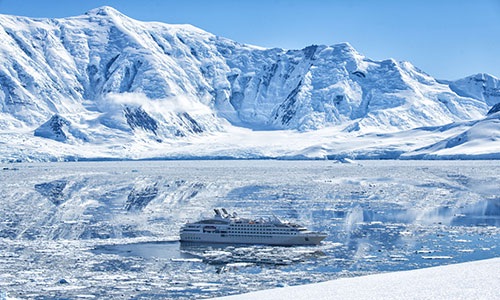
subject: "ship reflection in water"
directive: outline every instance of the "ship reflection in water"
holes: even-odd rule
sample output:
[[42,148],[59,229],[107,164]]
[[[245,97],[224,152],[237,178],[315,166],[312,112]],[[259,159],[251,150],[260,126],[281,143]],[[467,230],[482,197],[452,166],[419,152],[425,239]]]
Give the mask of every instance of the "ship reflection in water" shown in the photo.
[[226,270],[243,267],[264,265],[273,266],[284,266],[307,261],[312,259],[324,257],[325,253],[316,247],[306,246],[299,246],[289,247],[262,245],[243,245],[199,243],[181,242],[155,242],[99,246],[91,250],[97,254],[112,254],[130,257],[140,257],[144,259],[151,259],[155,258],[168,259],[173,262],[182,263],[191,263],[195,264],[202,263],[213,265],[217,267],[216,271]]
[[221,244],[198,243],[182,242],[180,246],[181,253],[197,258],[206,263],[213,265],[227,265],[228,267],[252,265],[288,265],[305,261],[309,259],[325,256],[323,251],[314,247],[281,247],[262,245],[243,245]]

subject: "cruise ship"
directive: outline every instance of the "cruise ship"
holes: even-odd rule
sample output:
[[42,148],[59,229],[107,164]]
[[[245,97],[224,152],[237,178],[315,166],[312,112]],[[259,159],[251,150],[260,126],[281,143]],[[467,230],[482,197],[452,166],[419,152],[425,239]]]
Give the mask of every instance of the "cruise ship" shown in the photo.
[[295,245],[318,245],[321,241],[327,237],[327,234],[311,231],[304,227],[297,224],[282,221],[275,216],[268,218],[251,219],[238,217],[236,213],[230,214],[224,208],[220,209],[214,209],[215,215],[213,218],[201,220],[193,223],[188,223],[183,226],[180,231],[180,242],[218,243],[231,244],[255,244],[278,245],[288,246]]

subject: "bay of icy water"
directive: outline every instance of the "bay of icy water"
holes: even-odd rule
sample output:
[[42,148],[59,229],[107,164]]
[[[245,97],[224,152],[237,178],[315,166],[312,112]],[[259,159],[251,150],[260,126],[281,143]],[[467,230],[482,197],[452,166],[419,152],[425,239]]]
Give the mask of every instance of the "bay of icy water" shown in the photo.
[[[52,299],[56,298],[179,299],[207,298],[283,286],[303,284],[359,275],[420,268],[496,257],[500,257],[500,161],[364,161],[354,164],[340,164],[329,161],[148,161],[144,162],[93,162],[2,165],[0,169],[0,295],[22,298]],[[211,216],[214,207],[224,207],[245,216],[264,216],[274,214],[284,219],[303,224],[314,230],[328,232],[328,237],[320,246],[292,247],[181,244],[177,241],[179,228],[183,223]]]

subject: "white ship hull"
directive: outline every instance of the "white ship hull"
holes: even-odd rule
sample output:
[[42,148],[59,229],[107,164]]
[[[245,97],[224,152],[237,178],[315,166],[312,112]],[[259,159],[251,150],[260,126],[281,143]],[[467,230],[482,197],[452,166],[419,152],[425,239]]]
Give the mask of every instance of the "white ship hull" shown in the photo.
[[217,243],[228,244],[255,244],[278,245],[286,246],[295,245],[318,245],[322,240],[326,238],[326,235],[322,234],[313,234],[292,236],[286,235],[281,236],[277,235],[270,236],[248,235],[234,236],[226,234],[214,233],[181,233],[180,240],[182,242]]

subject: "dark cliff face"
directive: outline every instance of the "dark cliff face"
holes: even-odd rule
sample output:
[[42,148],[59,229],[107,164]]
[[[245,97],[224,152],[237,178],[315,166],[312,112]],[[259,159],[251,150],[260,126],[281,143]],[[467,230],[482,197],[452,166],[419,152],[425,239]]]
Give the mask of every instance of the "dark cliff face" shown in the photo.
[[491,115],[500,111],[500,103],[498,103],[492,107],[488,112],[487,115]]
[[67,134],[65,133],[64,128],[70,126],[70,122],[64,118],[56,114],[51,117],[48,121],[35,130],[34,135],[40,137],[52,139],[63,142],[67,140],[68,138]]
[[147,131],[149,131],[156,135],[158,128],[158,122],[153,118],[145,111],[140,107],[124,107],[124,114],[128,125],[133,129],[137,128],[141,128]]

